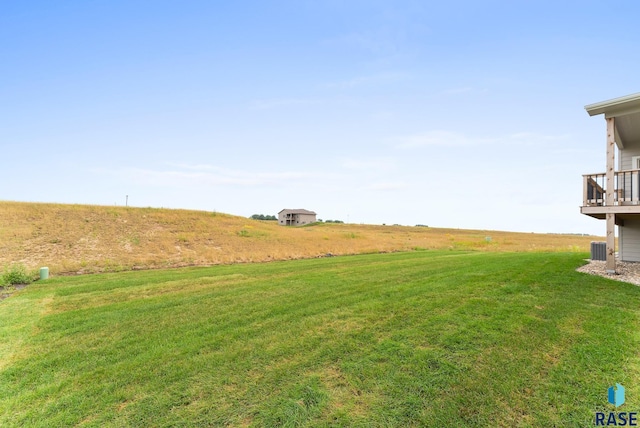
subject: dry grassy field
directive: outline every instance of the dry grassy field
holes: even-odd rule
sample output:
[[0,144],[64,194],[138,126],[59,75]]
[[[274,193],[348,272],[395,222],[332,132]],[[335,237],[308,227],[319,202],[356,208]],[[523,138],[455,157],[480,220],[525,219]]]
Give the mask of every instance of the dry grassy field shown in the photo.
[[272,221],[261,221],[214,212],[144,208],[5,202],[0,202],[0,267],[20,262],[30,269],[47,266],[53,274],[69,274],[200,265],[226,264],[320,257],[329,254],[338,255],[434,249],[463,249],[483,251],[588,251],[590,241],[601,238],[586,236],[524,233],[420,227],[346,224],[317,224],[295,228],[283,227]]

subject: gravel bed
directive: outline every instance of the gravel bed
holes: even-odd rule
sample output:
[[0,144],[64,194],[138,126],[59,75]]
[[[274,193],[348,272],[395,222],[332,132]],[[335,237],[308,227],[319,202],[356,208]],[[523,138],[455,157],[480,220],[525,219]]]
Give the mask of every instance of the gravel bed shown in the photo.
[[628,262],[616,261],[616,274],[614,275],[607,273],[605,267],[606,261],[601,261],[587,260],[589,263],[577,269],[577,271],[589,274],[602,276],[611,279],[634,284],[640,286],[640,263],[634,262]]

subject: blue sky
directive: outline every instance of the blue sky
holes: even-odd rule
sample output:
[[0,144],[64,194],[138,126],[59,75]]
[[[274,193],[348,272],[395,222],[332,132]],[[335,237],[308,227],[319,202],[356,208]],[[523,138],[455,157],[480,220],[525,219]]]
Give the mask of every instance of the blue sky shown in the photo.
[[0,200],[116,205],[142,206],[198,209],[247,216],[255,213],[274,214],[285,207],[315,210],[320,218],[372,224],[397,224],[536,232],[604,233],[604,223],[579,214],[582,191],[581,174],[605,171],[605,123],[601,117],[588,117],[584,105],[640,91],[637,19],[640,14],[640,2],[619,0],[614,7],[603,1],[273,1],[6,1],[0,3],[0,181]]

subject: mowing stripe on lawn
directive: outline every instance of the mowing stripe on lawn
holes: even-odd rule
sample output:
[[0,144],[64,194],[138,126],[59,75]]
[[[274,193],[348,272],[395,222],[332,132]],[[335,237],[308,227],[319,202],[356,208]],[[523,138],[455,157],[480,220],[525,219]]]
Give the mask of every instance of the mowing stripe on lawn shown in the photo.
[[58,278],[32,285],[0,303],[0,426],[82,425],[87,426],[329,426],[583,426],[593,423],[594,411],[606,409],[606,389],[617,382],[627,387],[627,409],[639,409],[638,365],[640,287],[575,272],[585,254],[565,253],[487,253],[444,251],[422,251],[281,262]]

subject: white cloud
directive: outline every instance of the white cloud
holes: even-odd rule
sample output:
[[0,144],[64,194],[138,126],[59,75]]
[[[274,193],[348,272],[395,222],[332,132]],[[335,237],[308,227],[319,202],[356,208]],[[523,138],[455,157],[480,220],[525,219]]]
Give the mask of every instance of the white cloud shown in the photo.
[[410,75],[405,72],[386,72],[369,75],[355,77],[353,78],[340,81],[324,83],[324,87],[328,89],[345,89],[363,86],[371,86],[391,83],[407,79]]
[[479,88],[471,86],[461,86],[457,87],[453,87],[445,90],[441,92],[442,95],[449,96],[454,96],[465,95],[472,94],[470,95],[479,94],[486,94],[490,91],[485,88]]
[[385,171],[389,170],[394,169],[396,165],[396,161],[391,158],[379,157],[381,158],[368,158],[370,159],[359,158],[355,159],[351,158],[344,158],[339,161],[341,166],[346,169],[353,170],[364,170]]
[[504,139],[512,139],[524,141],[543,141],[547,142],[554,141],[568,140],[571,136],[570,134],[552,135],[543,135],[535,133],[529,132],[519,132],[510,135]]
[[118,170],[104,170],[95,172],[105,172],[137,183],[150,185],[180,187],[225,185],[240,186],[267,186],[282,185],[293,181],[298,182],[306,182],[329,179],[331,175],[323,173],[294,171],[264,172],[247,171],[206,165],[173,164],[174,168],[169,170],[136,168],[129,168]]
[[449,95],[453,95],[469,93],[474,91],[473,87],[468,86],[464,86],[466,87],[461,87],[453,88],[443,91],[444,94]]
[[366,31],[354,32],[330,39],[325,40],[323,44],[330,46],[334,46],[343,47],[365,51],[377,55],[384,55],[396,53],[398,50],[398,42],[402,37],[402,33],[380,30],[374,31]]
[[472,146],[495,144],[516,144],[520,146],[527,145],[553,142],[570,139],[570,135],[566,134],[558,135],[544,135],[528,132],[520,132],[505,136],[495,136],[489,137],[468,135],[451,131],[437,130],[394,138],[397,147],[406,149],[423,147],[428,146],[447,146],[451,147]]
[[263,110],[283,107],[296,106],[316,104],[321,101],[313,99],[297,98],[274,98],[272,99],[262,99],[252,100],[249,106],[250,110]]
[[394,191],[406,189],[410,186],[407,183],[400,181],[395,182],[391,181],[389,182],[382,182],[374,183],[366,187],[365,186],[365,190],[381,191]]
[[210,170],[215,169],[215,167],[211,165],[205,164],[192,164],[180,163],[166,162],[165,165],[176,168],[199,171],[200,170]]
[[498,141],[494,138],[488,138],[470,137],[463,134],[449,131],[437,130],[397,138],[398,143],[397,146],[401,148],[414,148],[437,145],[442,146],[465,146],[492,143]]

